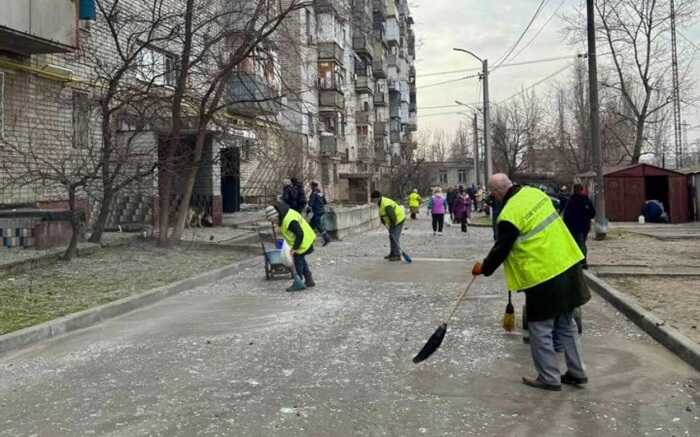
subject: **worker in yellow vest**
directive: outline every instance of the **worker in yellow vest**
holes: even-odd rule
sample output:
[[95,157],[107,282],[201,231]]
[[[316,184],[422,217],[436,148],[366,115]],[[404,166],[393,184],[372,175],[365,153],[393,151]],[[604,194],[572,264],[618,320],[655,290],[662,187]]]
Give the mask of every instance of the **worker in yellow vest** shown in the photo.
[[305,256],[312,253],[314,249],[313,245],[315,241],[316,236],[312,228],[301,215],[284,203],[268,206],[265,211],[267,219],[280,228],[280,232],[283,238],[291,248],[293,258],[294,270],[294,283],[286,290],[289,292],[294,292],[303,290],[308,287],[314,287],[315,284]]
[[408,205],[411,213],[410,216],[412,220],[415,220],[419,211],[422,199],[417,189],[413,189],[413,191],[409,194],[408,199]]
[[[581,269],[582,253],[547,195],[539,189],[514,185],[505,174],[494,174],[488,183],[492,194],[503,205],[497,220],[497,240],[483,264],[475,263],[472,274],[490,276],[503,263],[508,290],[525,292],[531,352],[538,375],[536,379],[522,378],[524,385],[546,390],[561,391],[561,384],[582,385],[588,382],[583,361],[581,348],[573,313],[575,309],[590,300],[590,294]],[[557,351],[565,352],[567,372],[561,375]]]
[[372,202],[377,202],[379,209],[379,215],[381,220],[384,225],[388,229],[390,242],[390,253],[384,258],[390,261],[401,261],[401,256],[400,239],[406,216],[404,209],[395,201],[386,197],[383,197],[379,191],[374,191],[371,195]]

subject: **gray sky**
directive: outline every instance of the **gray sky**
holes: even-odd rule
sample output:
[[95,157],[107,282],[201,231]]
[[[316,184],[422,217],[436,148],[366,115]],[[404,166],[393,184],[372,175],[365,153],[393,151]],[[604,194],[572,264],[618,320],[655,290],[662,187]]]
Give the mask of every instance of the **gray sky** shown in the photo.
[[[532,17],[539,3],[535,0],[412,0],[412,7],[417,37],[417,92],[419,129],[443,129],[454,131],[468,116],[455,114],[461,108],[447,108],[425,109],[429,107],[454,105],[455,98],[467,104],[481,101],[479,80],[474,78],[438,86],[431,85],[477,73],[473,71],[433,76],[429,74],[461,69],[480,68],[480,63],[468,55],[452,51],[453,46],[465,48],[488,60],[491,68],[513,45]],[[490,75],[491,102],[499,102],[571,64],[576,53],[584,52],[586,48],[569,46],[562,31],[564,23],[558,15],[572,12],[579,0],[548,0],[531,29],[506,63],[515,63],[570,55],[571,60],[567,60],[501,68]],[[542,97],[551,91],[551,82],[569,80],[573,69],[569,68],[534,89]],[[684,111],[684,120],[694,126],[700,124],[700,110],[688,106]],[[681,32],[700,45],[700,25]],[[695,78],[700,74],[700,53],[696,53],[693,65]],[[689,131],[689,139],[693,141],[700,136],[700,128]],[[518,54],[542,28],[541,33],[525,50]],[[689,46],[680,36],[679,42]],[[601,53],[606,47],[598,47]]]

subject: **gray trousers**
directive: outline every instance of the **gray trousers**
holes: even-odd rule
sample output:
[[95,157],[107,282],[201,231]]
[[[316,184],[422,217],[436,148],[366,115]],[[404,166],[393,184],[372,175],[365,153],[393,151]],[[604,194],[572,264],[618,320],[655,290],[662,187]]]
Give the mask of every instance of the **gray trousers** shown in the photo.
[[400,242],[401,232],[402,234],[403,223],[399,224],[400,225],[393,226],[389,228],[390,238],[390,256],[401,256]]
[[574,320],[573,312],[568,312],[551,319],[535,322],[529,320],[528,325],[530,336],[530,347],[535,367],[538,373],[538,378],[541,382],[552,385],[559,385],[561,376],[557,349],[562,350],[565,356],[568,373],[575,377],[582,378],[586,376],[585,367],[582,356],[582,352],[579,339],[577,337],[577,326]]

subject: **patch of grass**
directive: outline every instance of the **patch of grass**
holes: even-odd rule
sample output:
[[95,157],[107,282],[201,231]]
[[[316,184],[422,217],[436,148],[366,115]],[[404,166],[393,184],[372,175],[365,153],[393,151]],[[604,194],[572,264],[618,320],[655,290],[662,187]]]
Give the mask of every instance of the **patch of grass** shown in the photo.
[[166,250],[143,244],[130,246],[106,248],[94,254],[76,259],[70,263],[62,262],[37,268],[22,274],[0,274],[0,335],[41,323],[95,306],[110,302],[154,288],[166,285],[206,271],[221,267],[246,257],[246,254],[228,249],[215,250],[192,247],[178,247]]

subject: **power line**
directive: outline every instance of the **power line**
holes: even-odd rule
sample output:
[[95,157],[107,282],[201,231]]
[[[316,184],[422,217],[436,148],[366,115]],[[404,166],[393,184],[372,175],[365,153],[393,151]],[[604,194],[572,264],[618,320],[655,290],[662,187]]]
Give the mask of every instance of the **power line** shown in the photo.
[[[563,60],[567,60],[571,59],[571,55],[557,57],[536,59],[514,63],[502,64],[499,68],[511,67],[551,62]],[[475,67],[477,68],[472,68],[437,72],[425,74],[420,74],[417,76],[421,78],[426,77],[439,76],[444,75],[460,73],[464,73],[472,71],[480,71],[483,69],[480,67]],[[491,73],[494,71],[492,68]]]
[[525,88],[518,92],[505,99],[504,99],[496,104],[502,104],[509,100],[522,94],[536,87],[554,77],[565,71],[575,64],[571,63],[540,80],[526,88]]
[[451,83],[457,82],[479,77],[479,75],[470,75],[472,76],[468,76],[456,79],[449,80],[441,82],[435,83],[430,84],[417,87],[417,89],[422,89],[434,87],[443,85]]
[[493,69],[500,67],[500,65],[504,63],[522,41],[534,22],[541,12],[542,8],[546,4],[548,0],[542,0],[539,5],[533,16],[524,30],[516,41],[514,45],[506,52],[506,54],[499,59]]
[[438,113],[426,114],[417,114],[418,118],[422,118],[438,116],[460,115],[468,115],[468,113],[462,111],[460,112],[453,111],[449,112]]
[[526,45],[517,52],[511,59],[512,60],[516,59],[519,55],[523,53],[526,49],[532,45],[532,44],[539,36],[548,25],[562,7],[567,0],[562,0],[562,1],[552,14],[550,16],[539,29],[533,37],[528,41]]

